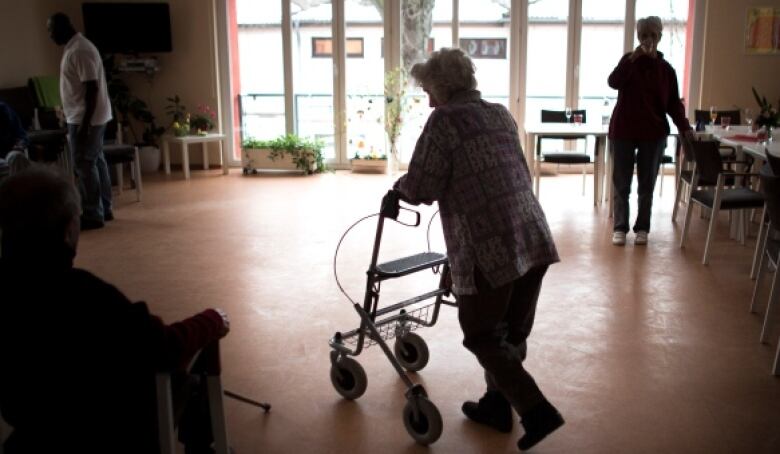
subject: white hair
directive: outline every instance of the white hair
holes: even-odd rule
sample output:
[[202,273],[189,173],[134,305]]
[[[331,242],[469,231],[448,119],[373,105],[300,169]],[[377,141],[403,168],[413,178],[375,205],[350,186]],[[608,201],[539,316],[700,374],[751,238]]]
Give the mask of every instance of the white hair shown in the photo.
[[411,76],[422,86],[430,92],[437,101],[446,102],[454,92],[476,88],[475,68],[469,56],[462,50],[458,48],[443,48],[432,53],[427,62],[415,64],[411,70]]
[[663,24],[661,19],[657,16],[650,16],[639,19],[637,22],[636,27],[638,33],[642,30],[648,28],[652,28],[658,31],[659,34],[661,34],[663,30]]

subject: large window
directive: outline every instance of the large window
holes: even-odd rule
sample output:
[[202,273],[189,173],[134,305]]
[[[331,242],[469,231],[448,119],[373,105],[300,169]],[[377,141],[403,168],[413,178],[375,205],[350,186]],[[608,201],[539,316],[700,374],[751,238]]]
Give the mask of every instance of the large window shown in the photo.
[[[270,139],[285,133],[285,116],[283,59],[281,41],[281,22],[282,14],[280,2],[261,3],[257,1],[239,0],[237,4],[238,28],[238,44],[240,59],[240,85],[241,133],[244,138]],[[272,72],[267,68],[276,68]]]
[[332,38],[331,13],[332,9],[330,4],[320,4],[309,8],[307,2],[291,1],[292,35],[293,85],[296,134],[303,137],[316,139],[324,142],[323,157],[327,159],[335,159],[334,127],[333,72],[333,56],[323,56],[312,58],[313,38]]
[[588,122],[603,122],[602,117],[610,115],[615,100],[617,96],[617,92],[609,87],[607,81],[609,75],[623,55],[624,39],[625,0],[583,0],[582,9],[582,25],[579,68],[579,92],[578,109],[586,109]]
[[362,157],[371,155],[380,156],[385,154],[384,111],[383,83],[384,79],[383,32],[382,10],[377,5],[370,5],[360,0],[345,0],[346,35],[363,37],[365,44],[364,58],[360,60],[347,59],[345,76],[346,80],[346,103],[347,159],[358,155]]
[[460,47],[471,56],[476,68],[476,75],[478,87],[484,98],[493,102],[501,103],[508,107],[509,89],[509,11],[508,2],[496,2],[492,0],[460,0],[460,24],[459,35]]
[[539,122],[542,109],[564,110],[565,106],[567,67],[567,28],[569,0],[539,0],[534,2],[529,1],[528,16],[527,72],[526,87],[526,120]]
[[[387,154],[388,146],[385,130],[385,75],[388,68],[401,67],[408,71],[414,63],[424,60],[436,48],[459,46],[473,57],[479,89],[486,99],[512,107],[520,122],[539,122],[541,109],[561,110],[568,106],[586,109],[588,122],[602,122],[602,116],[613,108],[617,92],[608,87],[607,78],[623,53],[631,50],[626,34],[635,35],[635,20],[625,25],[627,11],[634,11],[636,18],[657,14],[664,22],[664,32],[659,48],[677,72],[682,94],[684,90],[686,33],[689,0],[527,0],[527,16],[515,16],[510,9],[515,0],[343,0],[333,4],[332,0],[237,0],[242,135],[263,138],[276,137],[287,130],[325,142],[324,156],[334,168],[346,167],[354,155]],[[407,86],[402,130],[398,145],[402,162],[408,162],[419,134],[431,110],[420,88],[411,83]],[[526,103],[523,110],[509,98],[510,87],[525,87],[517,102]],[[345,28],[337,33],[344,43],[334,42],[333,29],[343,23]],[[347,59],[334,58],[334,50],[344,48]],[[290,23],[290,36],[283,36],[284,24]],[[524,74],[525,80],[510,80],[515,74]],[[284,43],[289,43],[289,55],[284,55]],[[510,62],[524,62],[513,68]],[[525,36],[526,43],[514,41]],[[522,30],[511,30],[511,23]],[[289,18],[281,17],[289,9]]]

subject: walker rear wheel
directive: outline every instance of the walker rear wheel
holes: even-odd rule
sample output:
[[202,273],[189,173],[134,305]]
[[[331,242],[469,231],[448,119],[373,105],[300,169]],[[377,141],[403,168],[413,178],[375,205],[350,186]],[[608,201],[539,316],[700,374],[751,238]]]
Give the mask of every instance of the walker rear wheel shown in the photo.
[[340,358],[331,366],[330,375],[331,382],[338,393],[348,400],[353,400],[362,396],[366,390],[367,386],[367,377],[365,372],[361,365],[354,359],[345,356]]
[[410,332],[405,335],[396,339],[394,346],[394,353],[398,361],[407,371],[416,372],[423,369],[427,364],[429,360],[429,351],[424,339],[415,333]]
[[433,443],[438,440],[441,435],[443,428],[443,423],[442,418],[436,406],[425,397],[421,396],[413,397],[416,401],[419,412],[415,417],[412,403],[408,401],[403,410],[403,421],[406,429],[410,436],[418,443],[422,445],[428,445]]

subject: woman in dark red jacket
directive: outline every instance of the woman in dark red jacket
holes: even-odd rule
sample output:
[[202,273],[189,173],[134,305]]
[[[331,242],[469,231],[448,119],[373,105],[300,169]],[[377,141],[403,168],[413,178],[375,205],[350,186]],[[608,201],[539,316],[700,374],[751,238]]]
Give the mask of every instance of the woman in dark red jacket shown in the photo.
[[638,20],[637,25],[637,34],[640,44],[633,52],[624,55],[608,79],[609,86],[618,90],[618,98],[609,128],[609,137],[612,142],[614,161],[613,183],[615,188],[614,209],[613,245],[624,245],[629,227],[629,198],[635,161],[637,167],[638,189],[638,213],[633,229],[636,235],[635,244],[646,245],[649,231],[654,187],[660,164],[670,130],[666,115],[670,116],[681,134],[693,134],[680,99],[676,72],[657,50],[657,45],[662,35],[663,26],[659,17],[651,16]]

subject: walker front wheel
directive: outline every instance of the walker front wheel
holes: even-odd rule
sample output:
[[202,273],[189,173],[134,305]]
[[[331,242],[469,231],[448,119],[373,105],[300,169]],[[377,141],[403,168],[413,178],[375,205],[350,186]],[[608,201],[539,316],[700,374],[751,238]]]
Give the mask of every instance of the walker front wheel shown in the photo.
[[337,392],[346,399],[351,400],[357,399],[363,395],[367,387],[367,377],[365,372],[361,365],[355,360],[346,356],[340,358],[331,366],[330,377],[332,383]]
[[443,423],[442,418],[436,406],[425,397],[421,396],[415,397],[418,411],[416,416],[411,402],[407,402],[403,411],[403,421],[406,429],[410,436],[418,443],[422,445],[428,445],[433,443],[438,440],[441,435],[443,428]]
[[407,371],[416,372],[423,369],[427,364],[429,360],[429,351],[424,339],[415,333],[410,332],[396,339],[394,346],[394,353],[398,361]]

